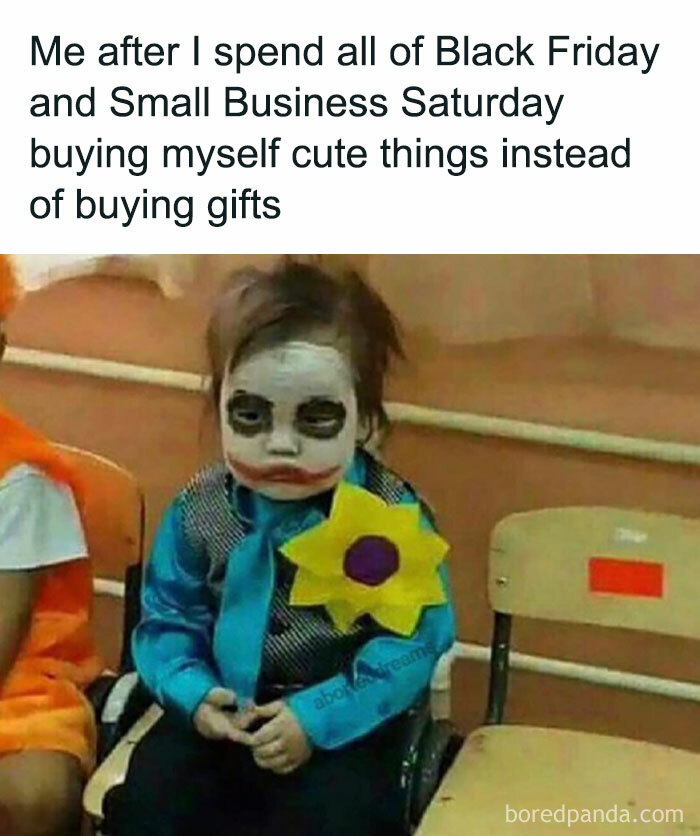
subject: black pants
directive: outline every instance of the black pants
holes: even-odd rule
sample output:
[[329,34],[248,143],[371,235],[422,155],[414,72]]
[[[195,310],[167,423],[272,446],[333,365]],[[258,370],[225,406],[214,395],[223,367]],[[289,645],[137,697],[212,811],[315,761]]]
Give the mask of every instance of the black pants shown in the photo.
[[165,716],[137,747],[133,755],[126,784],[111,791],[105,801],[105,831],[110,836],[193,836],[200,833],[222,836],[397,836],[402,833],[402,794],[400,788],[400,770],[405,734],[405,718],[397,718],[363,739],[336,751],[316,750],[308,762],[290,775],[280,776],[257,767],[248,748],[228,742],[211,742]]

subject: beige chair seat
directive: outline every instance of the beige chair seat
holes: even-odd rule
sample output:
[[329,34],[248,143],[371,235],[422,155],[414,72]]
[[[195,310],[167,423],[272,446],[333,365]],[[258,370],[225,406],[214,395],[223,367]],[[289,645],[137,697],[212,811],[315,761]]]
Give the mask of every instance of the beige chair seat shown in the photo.
[[[647,836],[673,836],[700,833],[700,755],[659,745],[619,738],[573,731],[508,725],[480,727],[471,734],[439,789],[418,831],[418,836],[500,836],[564,834],[605,834],[638,833]],[[641,823],[643,814],[650,818],[653,811],[677,810],[675,817],[658,823]],[[552,810],[550,821],[542,821],[539,812],[534,824],[532,810]],[[568,826],[566,818],[570,810],[578,813],[582,821]],[[590,811],[590,822],[583,823],[584,811]],[[530,811],[530,822],[524,822],[525,811]],[[623,825],[627,810],[631,824]]]

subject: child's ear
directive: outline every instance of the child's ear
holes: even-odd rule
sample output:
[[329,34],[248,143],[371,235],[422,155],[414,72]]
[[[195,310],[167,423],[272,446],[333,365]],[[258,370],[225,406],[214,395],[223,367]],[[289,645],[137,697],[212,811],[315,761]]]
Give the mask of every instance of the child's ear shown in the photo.
[[358,445],[363,446],[367,443],[368,439],[371,435],[371,428],[368,420],[362,417],[358,417],[356,432],[356,441]]
[[379,457],[386,436],[386,432],[383,428],[372,427],[369,421],[366,420],[358,422],[357,443],[369,452]]

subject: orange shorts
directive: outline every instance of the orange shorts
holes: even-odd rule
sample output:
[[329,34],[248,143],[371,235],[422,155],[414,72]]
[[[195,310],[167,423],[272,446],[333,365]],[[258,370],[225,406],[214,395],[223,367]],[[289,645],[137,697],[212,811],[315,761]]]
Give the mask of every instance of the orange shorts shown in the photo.
[[94,766],[96,735],[95,722],[92,709],[87,699],[78,686],[68,679],[54,678],[45,671],[33,671],[30,659],[13,669],[0,690],[0,756],[24,750],[48,750],[66,752],[78,758],[87,773]]

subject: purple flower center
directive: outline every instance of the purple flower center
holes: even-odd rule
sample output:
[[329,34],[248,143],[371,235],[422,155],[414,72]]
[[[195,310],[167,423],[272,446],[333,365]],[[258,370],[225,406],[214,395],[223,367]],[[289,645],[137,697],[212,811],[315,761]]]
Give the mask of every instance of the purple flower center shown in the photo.
[[399,569],[399,554],[395,545],[389,539],[379,536],[368,535],[358,538],[346,551],[344,561],[344,572],[346,576],[359,583],[369,586],[378,586],[394,574]]

